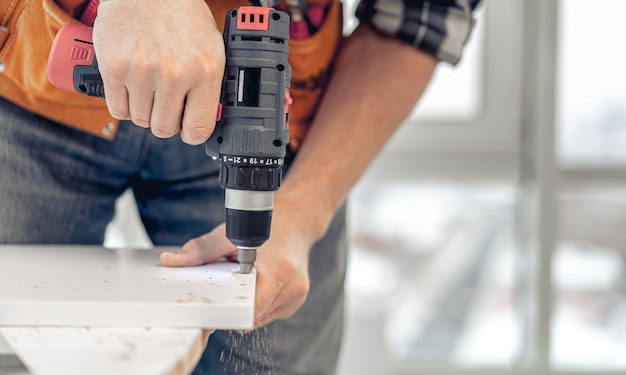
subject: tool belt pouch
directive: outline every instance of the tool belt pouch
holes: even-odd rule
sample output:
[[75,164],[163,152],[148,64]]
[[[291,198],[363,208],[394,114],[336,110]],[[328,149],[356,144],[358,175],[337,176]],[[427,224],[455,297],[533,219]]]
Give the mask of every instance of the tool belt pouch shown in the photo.
[[[49,83],[47,75],[47,59],[56,33],[64,24],[80,22],[63,10],[54,0],[16,0],[12,1],[0,1],[0,26],[6,26],[0,32],[0,96],[34,113],[55,121],[111,140],[115,135],[119,122],[109,115],[105,100],[59,89]],[[296,150],[303,141],[329,79],[336,54],[342,39],[343,16],[340,0],[309,0],[310,3],[320,4],[327,8],[325,20],[312,36],[299,40],[291,39],[289,60],[292,67],[291,95],[294,100],[290,113],[291,149]],[[230,2],[206,0],[213,12],[219,27],[223,27],[224,10],[248,3],[242,0]]]
[[47,75],[47,59],[55,36],[62,25],[79,22],[66,12],[53,0],[20,0],[8,1],[2,0],[0,7],[0,21],[2,22],[4,38],[0,38],[0,59],[4,70],[0,75],[0,96],[30,111],[47,118],[109,139],[114,136],[118,122],[110,116],[104,100],[58,89],[49,83]]
[[[109,114],[105,100],[59,89],[49,83],[47,75],[47,62],[54,38],[61,27],[66,24],[80,22],[63,9],[78,12],[85,2],[78,0],[57,0],[64,5],[64,9],[54,0],[0,0],[0,26],[6,26],[0,29],[0,92],[0,96],[26,109],[49,119],[104,138],[111,139],[115,136],[119,122]],[[245,0],[205,0],[212,10],[219,27],[223,28],[225,14],[228,9],[250,4]]]
[[329,80],[338,48],[342,40],[343,18],[342,6],[340,0],[309,0],[309,4],[313,3],[322,5],[326,10],[326,15],[322,24],[311,36],[305,39],[297,39],[291,38],[289,42],[290,49],[289,56],[289,61],[292,68],[292,78],[290,92],[293,99],[293,104],[290,109],[289,119],[290,139],[290,148],[295,152],[304,140]]

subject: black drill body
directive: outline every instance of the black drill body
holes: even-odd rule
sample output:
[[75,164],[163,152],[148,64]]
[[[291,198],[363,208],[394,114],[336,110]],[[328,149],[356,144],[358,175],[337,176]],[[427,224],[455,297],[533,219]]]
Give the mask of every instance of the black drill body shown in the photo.
[[220,159],[219,182],[226,192],[225,205],[226,236],[238,249],[238,256],[242,272],[249,272],[256,257],[256,249],[269,238],[273,205],[273,194],[280,186],[287,145],[289,141],[288,114],[291,68],[288,62],[289,17],[286,13],[267,8],[243,7],[236,10],[231,10],[227,16],[225,27],[226,64],[222,92],[223,117],[214,134],[206,145],[207,154]]

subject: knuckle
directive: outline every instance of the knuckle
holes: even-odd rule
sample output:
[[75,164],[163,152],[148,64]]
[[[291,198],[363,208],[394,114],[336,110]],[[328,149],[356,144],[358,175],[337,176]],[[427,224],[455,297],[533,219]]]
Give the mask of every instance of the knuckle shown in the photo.
[[174,129],[170,127],[155,126],[151,126],[151,130],[153,134],[154,135],[159,138],[169,138],[175,135],[178,131],[177,129]]
[[180,250],[180,253],[185,255],[190,264],[196,265],[209,263],[223,256],[229,256],[225,253],[225,249],[215,243],[214,239],[208,234],[202,236],[193,238],[187,241]]
[[153,68],[153,70],[157,71],[160,78],[166,86],[171,86],[181,82],[180,81],[185,75],[186,71],[180,62],[173,58],[164,57],[157,62],[158,65]]
[[102,75],[105,76],[114,81],[117,81],[126,76],[128,71],[129,66],[133,66],[127,60],[119,57],[112,57],[105,61],[101,62],[99,68]]
[[295,300],[298,307],[303,305],[305,302],[308,296],[310,289],[310,285],[309,281],[305,282],[302,281],[297,283],[293,286],[293,294],[294,300]]
[[299,263],[295,257],[283,257],[278,264],[278,276],[277,281],[281,286],[289,284],[290,295],[293,297],[299,297],[305,299],[310,290],[310,281],[306,269]]
[[213,131],[213,127],[207,126],[207,124],[199,124],[195,123],[197,124],[193,124],[186,126],[185,125],[183,129],[182,135],[185,141],[196,142],[202,142],[209,138]]
[[145,128],[149,128],[150,126],[150,122],[143,120],[139,120],[133,119],[133,124],[134,124],[140,127]]
[[213,60],[208,60],[210,61],[206,63],[201,65],[202,70],[203,68],[203,73],[207,76],[213,77],[216,76],[223,74],[223,72],[224,64],[219,61]]
[[105,65],[106,69],[110,76],[116,77],[120,77],[125,76],[128,71],[128,67],[133,66],[129,61],[121,58],[114,58]]
[[[222,75],[224,73],[225,57],[220,54],[211,53],[200,54],[194,61],[193,68],[199,74],[207,78],[215,78]],[[196,63],[199,61],[201,63]]]
[[177,70],[179,69],[162,67],[159,72],[158,75],[162,81],[163,87],[174,87],[180,84],[184,77],[184,72]]
[[150,124],[148,120],[146,120],[139,118],[133,118],[132,121],[135,125],[146,128],[150,127]]
[[196,237],[189,240],[184,244],[183,249],[184,252],[189,254],[190,253],[192,254],[201,253],[203,249],[203,242],[200,238]]
[[109,112],[113,118],[120,120],[125,120],[130,119],[130,115],[128,110],[125,110],[117,108],[109,108]]
[[148,72],[155,68],[155,63],[154,59],[146,58],[144,54],[134,54],[130,57],[131,61],[127,64],[138,71],[144,71]]
[[304,279],[300,284],[299,282],[299,287],[297,290],[299,295],[303,296],[303,303],[310,290],[310,283],[307,277],[305,282]]
[[298,267],[298,263],[297,259],[293,256],[283,256],[285,257],[281,257],[277,263],[277,266],[283,275],[291,275],[295,272]]

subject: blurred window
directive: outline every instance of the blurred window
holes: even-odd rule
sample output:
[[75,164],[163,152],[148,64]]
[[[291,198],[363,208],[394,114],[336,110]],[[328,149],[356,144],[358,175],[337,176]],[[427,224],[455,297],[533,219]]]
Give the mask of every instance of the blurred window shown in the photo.
[[626,13],[626,1],[616,0],[597,0],[592,2],[580,0],[568,0],[559,2],[557,65],[556,123],[559,134],[559,156],[564,164],[626,164],[626,60],[626,46],[624,39],[626,32],[626,23],[623,18]]
[[[497,178],[495,164],[504,160],[502,151],[517,152],[521,141],[522,95],[533,90],[532,83],[520,79],[525,64],[534,64],[521,51],[523,27],[534,23],[520,20],[526,9],[518,1],[498,0],[483,4],[478,25],[459,67],[440,66],[426,94],[372,169],[394,172],[371,174],[377,178],[363,180],[352,195],[350,229],[352,255],[348,277],[348,332],[358,330],[362,342],[376,343],[382,363],[375,364],[376,353],[354,352],[355,362],[362,363],[362,372],[391,374],[436,373],[454,374],[477,373],[475,368],[494,367],[503,374],[527,371],[532,374],[623,372],[626,368],[623,352],[626,348],[626,195],[621,187],[613,191],[596,187],[583,194],[559,193],[559,235],[552,262],[552,280],[540,280],[542,290],[553,291],[552,314],[549,318],[550,345],[548,369],[541,364],[524,362],[543,348],[526,347],[525,326],[534,324],[524,312],[528,307],[518,287],[520,278],[532,284],[533,270],[528,270],[515,232],[521,192],[515,181]],[[557,157],[565,165],[609,166],[626,164],[626,47],[622,39],[626,32],[626,1],[541,0],[556,4],[556,80],[545,86],[555,85],[554,122]],[[536,54],[543,63],[552,64],[551,51]],[[474,174],[479,184],[465,184],[464,176]],[[455,174],[452,164],[469,170],[468,175]],[[544,303],[533,288],[535,302]],[[561,189],[573,188],[565,180]],[[510,168],[520,168],[519,159]]]

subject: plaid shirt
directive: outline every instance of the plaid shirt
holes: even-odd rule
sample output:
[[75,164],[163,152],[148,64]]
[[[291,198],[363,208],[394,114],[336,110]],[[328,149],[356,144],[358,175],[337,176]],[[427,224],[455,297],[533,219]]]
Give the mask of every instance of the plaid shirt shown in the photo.
[[386,34],[392,35],[405,42],[433,54],[439,59],[456,65],[461,57],[463,47],[468,39],[474,24],[473,12],[481,0],[433,0],[429,1],[411,0],[362,0],[357,11],[357,17],[363,22]]
[[[474,25],[474,11],[481,0],[361,0],[356,12],[356,16],[360,21],[387,35],[393,36],[420,49],[435,55],[438,59],[454,65],[460,61],[463,48],[469,37]],[[275,6],[281,0],[252,0],[255,4],[265,6]],[[305,0],[291,0],[301,3]]]

